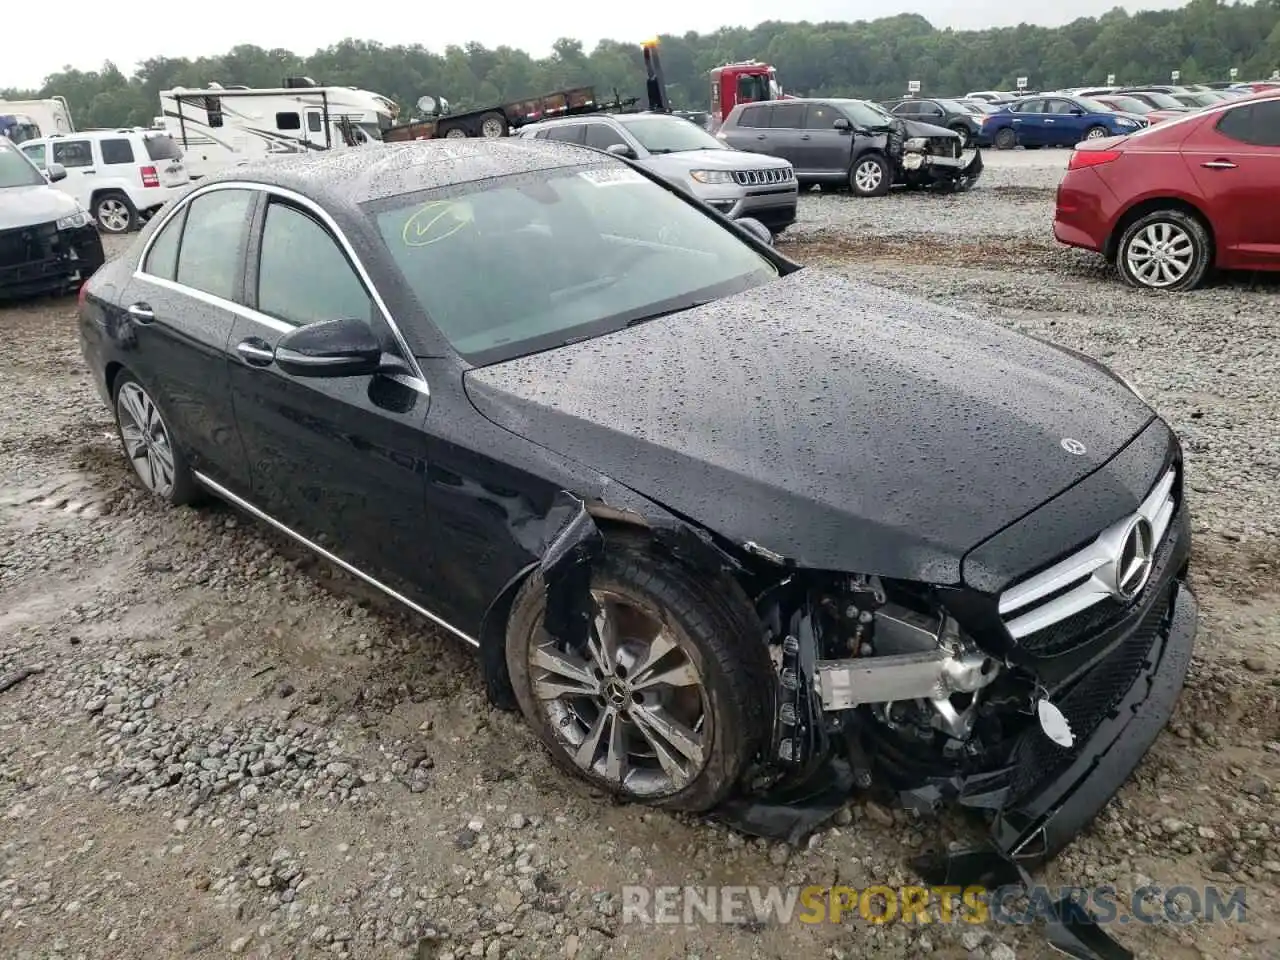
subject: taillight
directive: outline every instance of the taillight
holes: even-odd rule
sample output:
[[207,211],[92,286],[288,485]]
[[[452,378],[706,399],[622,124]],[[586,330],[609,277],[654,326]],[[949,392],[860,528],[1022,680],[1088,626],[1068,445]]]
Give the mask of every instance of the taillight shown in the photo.
[[155,166],[145,166],[140,169],[142,179],[142,183],[145,188],[153,188],[161,186],[157,170]]
[[82,281],[78,294],[77,304],[79,309],[83,309],[86,300],[88,288],[88,280],[86,279]]
[[1115,161],[1122,156],[1122,152],[1115,150],[1082,150],[1076,149],[1071,155],[1068,165],[1068,170],[1074,170],[1097,166]]

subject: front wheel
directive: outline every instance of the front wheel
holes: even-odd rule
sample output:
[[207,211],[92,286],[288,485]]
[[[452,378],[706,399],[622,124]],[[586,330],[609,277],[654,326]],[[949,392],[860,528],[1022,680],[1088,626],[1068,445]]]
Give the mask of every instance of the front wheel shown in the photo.
[[892,172],[887,159],[877,153],[857,158],[850,171],[850,188],[855,195],[862,197],[877,197],[885,195],[892,185]]
[[594,567],[586,604],[591,620],[584,649],[573,649],[544,630],[545,584],[541,574],[531,575],[517,595],[507,629],[505,656],[520,709],[561,769],[621,799],[694,812],[710,809],[730,794],[772,724],[771,691],[761,678],[771,668],[763,644],[757,646],[747,599],[713,589],[671,560],[656,556],[640,541],[617,534]]
[[959,148],[962,151],[968,147],[971,137],[971,132],[967,127],[958,124],[950,128],[959,138]]
[[193,503],[199,499],[199,489],[183,455],[158,405],[143,385],[129,373],[121,373],[115,385],[115,410],[118,434],[127,458],[140,482],[151,494],[174,505]]
[[1131,286],[1161,290],[1190,290],[1202,284],[1212,262],[1212,242],[1204,225],[1193,215],[1177,208],[1153,211],[1126,227],[1117,246],[1117,266],[1124,280]]
[[1105,138],[1113,135],[1105,127],[1098,125],[1089,128],[1085,135],[1085,140],[1095,140]]

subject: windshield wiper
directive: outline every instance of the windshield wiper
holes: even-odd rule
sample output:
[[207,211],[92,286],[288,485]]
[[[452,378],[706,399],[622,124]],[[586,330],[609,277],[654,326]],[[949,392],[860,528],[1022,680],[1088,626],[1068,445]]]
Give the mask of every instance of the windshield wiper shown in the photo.
[[711,298],[691,302],[687,304],[667,309],[632,319],[625,324],[626,327],[632,327],[656,319],[704,306],[712,302]]

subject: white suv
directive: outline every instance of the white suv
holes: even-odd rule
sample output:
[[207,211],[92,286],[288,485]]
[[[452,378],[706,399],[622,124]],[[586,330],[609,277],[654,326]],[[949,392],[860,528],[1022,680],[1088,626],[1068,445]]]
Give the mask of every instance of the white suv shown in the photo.
[[135,129],[85,131],[30,140],[21,144],[20,149],[39,168],[47,171],[53,163],[65,168],[67,176],[56,184],[57,188],[77,199],[96,221],[102,233],[121,234],[139,226],[191,181],[181,151],[167,132]]

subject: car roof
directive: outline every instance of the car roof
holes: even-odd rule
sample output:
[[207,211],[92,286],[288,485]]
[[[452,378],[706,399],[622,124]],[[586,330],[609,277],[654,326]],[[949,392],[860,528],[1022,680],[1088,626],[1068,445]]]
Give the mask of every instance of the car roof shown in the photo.
[[357,205],[377,199],[511,175],[575,166],[626,165],[600,152],[570,144],[510,137],[506,138],[452,138],[379,144],[256,161],[201,179],[200,184],[224,181],[249,182],[291,190],[330,206]]
[[69,140],[119,138],[135,136],[139,136],[145,139],[160,137],[173,137],[167,130],[123,128],[121,129],[98,129],[48,135],[24,141],[22,145],[33,144],[43,144]]

